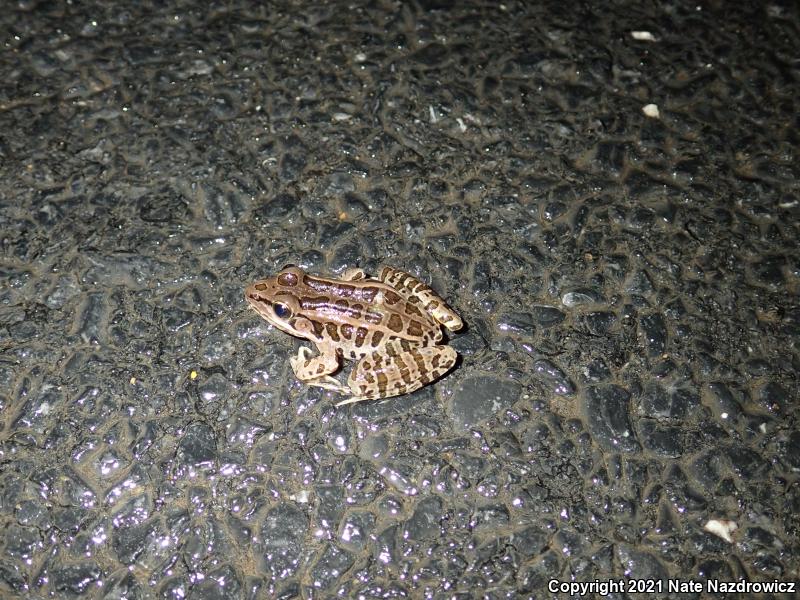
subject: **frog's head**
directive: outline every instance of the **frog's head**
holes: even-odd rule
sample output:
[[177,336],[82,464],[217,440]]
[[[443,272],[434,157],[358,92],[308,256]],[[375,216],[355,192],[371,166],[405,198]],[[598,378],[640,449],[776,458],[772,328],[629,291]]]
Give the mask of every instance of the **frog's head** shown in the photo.
[[293,265],[287,265],[277,274],[269,278],[257,281],[246,288],[245,295],[246,299],[253,309],[266,320],[279,329],[289,334],[305,338],[305,319],[301,317],[298,288],[302,283],[304,272],[299,268]]

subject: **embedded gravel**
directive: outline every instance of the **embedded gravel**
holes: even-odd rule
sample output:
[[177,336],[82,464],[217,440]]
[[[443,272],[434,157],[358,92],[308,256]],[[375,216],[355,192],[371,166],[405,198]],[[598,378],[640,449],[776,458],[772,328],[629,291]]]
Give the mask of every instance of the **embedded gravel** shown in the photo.
[[[739,3],[399,2],[51,2],[20,0],[0,10],[0,597],[4,598],[553,598],[547,582],[640,579],[800,581],[800,345],[800,62],[800,8],[791,2]],[[267,325],[244,303],[243,287],[289,263],[332,277],[355,265],[373,274],[382,263],[405,269],[433,285],[464,318],[466,331],[450,337],[461,361],[447,377],[408,396],[335,408],[341,397],[297,383],[287,361],[300,343]],[[737,524],[728,539],[703,529],[713,519]]]

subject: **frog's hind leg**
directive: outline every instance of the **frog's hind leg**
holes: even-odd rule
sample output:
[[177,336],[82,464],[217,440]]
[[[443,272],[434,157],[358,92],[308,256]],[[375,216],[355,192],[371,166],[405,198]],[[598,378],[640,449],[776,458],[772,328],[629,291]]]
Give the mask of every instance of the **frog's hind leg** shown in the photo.
[[341,393],[351,393],[350,388],[342,385],[330,375],[340,367],[339,358],[335,351],[324,352],[315,357],[311,358],[311,349],[301,345],[296,356],[290,358],[290,364],[297,378],[307,384]]
[[375,352],[365,357],[356,364],[348,379],[349,388],[354,397],[336,404],[339,406],[377,398],[387,398],[412,392],[437,379],[450,370],[456,362],[457,352],[450,346],[427,346],[389,353]]
[[379,280],[391,286],[410,303],[418,305],[434,318],[437,322],[443,325],[450,331],[459,331],[463,326],[463,322],[456,312],[452,310],[436,292],[426,284],[408,273],[389,267],[384,267],[379,276]]

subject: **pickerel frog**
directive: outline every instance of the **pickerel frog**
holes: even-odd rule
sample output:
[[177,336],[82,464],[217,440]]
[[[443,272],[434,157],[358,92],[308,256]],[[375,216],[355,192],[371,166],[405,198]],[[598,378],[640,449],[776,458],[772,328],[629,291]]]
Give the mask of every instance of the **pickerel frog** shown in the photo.
[[[262,317],[282,331],[313,342],[320,354],[312,357],[310,348],[301,347],[290,363],[298,379],[309,384],[352,396],[336,406],[372,399],[392,397],[414,391],[440,377],[453,367],[458,354],[451,346],[437,345],[442,339],[442,325],[452,332],[462,328],[462,320],[431,288],[411,275],[390,267],[384,267],[377,279],[369,278],[360,268],[346,271],[342,280],[325,278],[308,274],[294,265],[287,265],[276,276],[257,281],[246,288],[246,299]],[[331,376],[339,369],[341,357],[357,361],[345,386]]]

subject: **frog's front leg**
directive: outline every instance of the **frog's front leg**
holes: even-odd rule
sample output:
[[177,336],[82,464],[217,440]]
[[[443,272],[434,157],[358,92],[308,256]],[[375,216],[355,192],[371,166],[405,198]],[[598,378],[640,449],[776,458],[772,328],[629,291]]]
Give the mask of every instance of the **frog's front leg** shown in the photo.
[[403,271],[389,267],[385,267],[380,271],[379,280],[391,286],[408,301],[421,307],[439,323],[451,331],[458,331],[464,326],[461,319],[432,288],[415,277]]
[[311,349],[301,345],[296,356],[290,358],[290,364],[297,378],[307,384],[342,393],[350,393],[350,388],[343,386],[330,375],[336,371],[340,365],[335,349],[320,349],[321,353],[315,357],[311,358]]
[[359,361],[355,366],[348,379],[349,390],[355,395],[351,398],[340,402],[335,406],[340,406],[366,400],[391,397],[412,392],[420,388],[443,375],[453,367],[456,361],[457,353],[451,346],[427,346],[402,351],[391,355],[376,351]]

